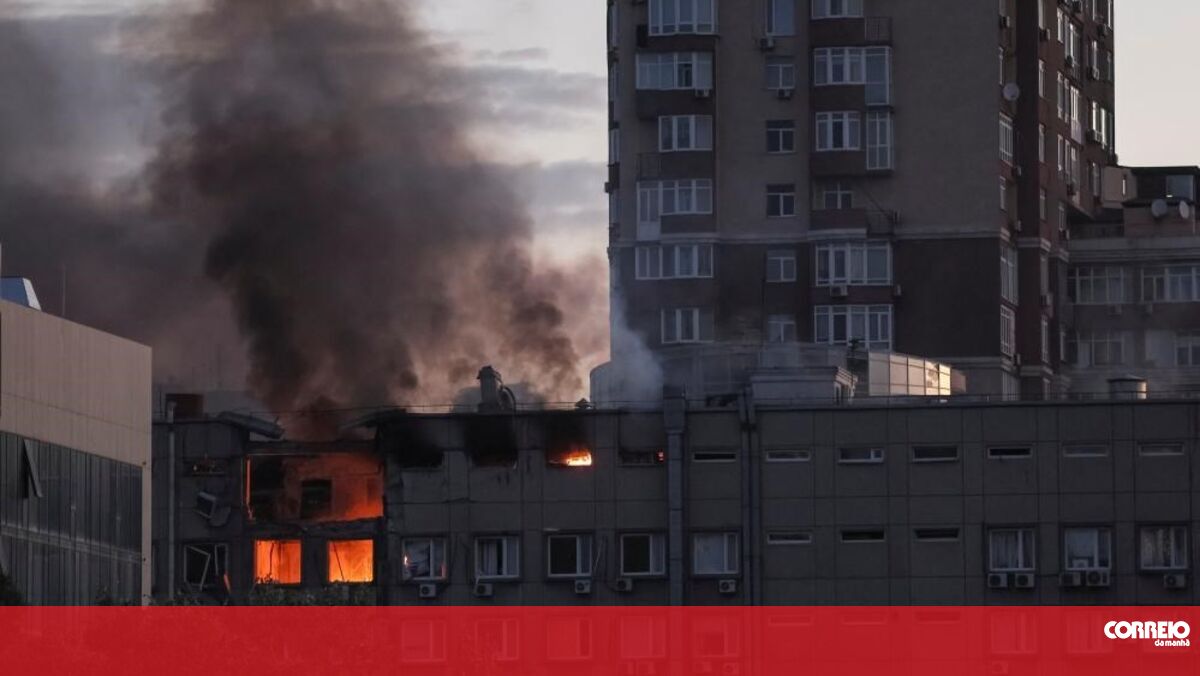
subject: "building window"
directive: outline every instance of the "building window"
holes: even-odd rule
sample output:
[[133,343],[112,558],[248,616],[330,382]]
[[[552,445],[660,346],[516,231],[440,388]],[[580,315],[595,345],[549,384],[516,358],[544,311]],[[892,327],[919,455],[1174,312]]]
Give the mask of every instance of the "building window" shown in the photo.
[[432,581],[445,580],[447,576],[446,543],[445,538],[410,538],[402,541],[403,557],[403,563],[402,576],[404,581]]
[[1002,245],[1001,250],[1001,289],[1002,299],[1014,304],[1018,303],[1018,250],[1014,247]]
[[951,445],[937,445],[935,446],[914,446],[912,450],[912,461],[915,463],[933,463],[956,462],[959,458],[959,450],[957,446]]
[[624,534],[620,536],[621,577],[647,576],[660,576],[665,574],[665,537],[661,534]]
[[661,337],[663,345],[711,342],[713,338],[713,317],[711,312],[702,310],[698,308],[675,308],[662,310],[662,323]]
[[866,169],[871,170],[885,170],[892,169],[894,160],[893,145],[893,121],[892,114],[887,111],[872,111],[867,114],[867,150]]
[[698,575],[736,575],[740,569],[739,534],[732,532],[721,533],[702,533],[693,535],[693,574]]
[[592,537],[588,535],[552,535],[547,538],[547,575],[552,578],[559,577],[579,578],[591,576],[592,570]]
[[1014,142],[1013,121],[1011,117],[1001,113],[999,119],[1000,141],[1000,158],[1005,162],[1011,165],[1014,160]]
[[795,318],[790,315],[772,315],[767,318],[767,341],[773,344],[797,342],[797,326]]
[[[1046,159],[1046,128],[1044,124],[1039,124],[1038,133],[1038,148],[1039,162],[1045,165]],[[1044,209],[1042,219],[1045,220]]]
[[1143,273],[1143,300],[1149,302],[1193,302],[1200,301],[1200,265],[1173,265],[1175,266],[1144,268]]
[[1041,318],[1041,332],[1040,336],[1041,342],[1041,357],[1043,365],[1051,363],[1050,346],[1050,330],[1049,321],[1044,317]]
[[922,528],[914,529],[914,539],[920,542],[937,543],[958,542],[960,539],[960,528],[948,527],[946,528]]
[[608,162],[609,166],[617,165],[620,160],[620,128],[612,128],[609,133]]
[[301,542],[297,540],[255,540],[254,560],[255,572],[254,579],[256,584],[301,584]]
[[848,18],[863,17],[863,4],[862,0],[812,0],[812,19]]
[[636,248],[635,257],[635,275],[638,280],[683,279],[700,279],[713,277],[713,248],[711,244],[677,244],[679,245],[641,246]]
[[814,332],[814,343],[826,345],[849,345],[853,343],[872,351],[890,351],[892,347],[891,339],[892,307],[885,305],[878,306],[818,306],[814,308],[815,327]]
[[797,265],[794,251],[782,250],[772,250],[767,253],[767,269],[766,282],[771,283],[792,283],[797,281]]
[[835,47],[814,49],[813,61],[814,65],[814,86],[841,85],[861,85],[865,83],[865,53],[863,48],[855,47]]
[[999,188],[1000,210],[1006,212],[1008,211],[1008,204],[1009,200],[1008,195],[1008,190],[1009,186],[1008,181],[1005,177],[1001,176],[999,179]]
[[716,32],[717,13],[716,8],[717,0],[650,0],[649,11],[649,34],[654,35],[699,34],[712,34]]
[[887,242],[854,241],[852,242],[824,243],[816,246],[816,283],[817,287],[840,286],[883,286],[890,285],[892,281],[891,258],[891,244]]
[[791,58],[783,57],[772,57],[767,59],[766,70],[766,88],[770,90],[791,90],[795,88],[796,84],[795,64]]
[[1124,268],[1109,266],[1103,267],[1077,267],[1070,269],[1068,287],[1073,302],[1079,305],[1116,305],[1128,302],[1126,291],[1127,287]]
[[1156,457],[1169,456],[1182,456],[1184,453],[1184,445],[1181,443],[1145,443],[1138,446],[1138,452],[1140,456]]
[[1022,528],[990,530],[988,534],[989,570],[993,572],[1010,572],[1033,571],[1036,567],[1034,555],[1035,542],[1033,529]]
[[1002,307],[1000,312],[1001,314],[1001,348],[1004,355],[1011,356],[1015,355],[1016,327],[1015,315],[1011,308]]
[[1192,331],[1188,332],[1177,333],[1175,337],[1176,343],[1176,360],[1177,366],[1200,366],[1200,331]]
[[767,217],[791,217],[796,215],[796,192],[794,184],[779,184],[767,186]]
[[1046,65],[1044,60],[1039,60],[1038,67],[1038,89],[1040,98],[1045,99],[1046,98]]
[[988,447],[987,456],[989,460],[1000,460],[1027,459],[1032,457],[1032,448],[1028,446],[1009,446],[1005,447]]
[[767,6],[766,29],[767,34],[773,36],[794,36],[796,31],[796,13],[795,0],[768,0]]
[[767,152],[773,154],[795,153],[795,137],[796,125],[793,120],[776,120],[767,122]]
[[1064,445],[1062,449],[1064,457],[1078,458],[1101,457],[1107,457],[1109,454],[1109,446],[1102,443],[1074,443]]
[[812,457],[811,450],[805,449],[791,449],[787,450],[770,450],[766,452],[766,462],[771,463],[797,463],[810,462]]
[[854,447],[852,448],[839,448],[838,453],[838,464],[882,464],[885,460],[885,449],[878,447]]
[[864,49],[864,57],[866,73],[865,83],[865,97],[867,105],[887,105],[891,103],[891,47],[869,47]]
[[190,590],[201,591],[222,587],[228,584],[228,549],[226,544],[221,543],[185,544],[183,557],[184,581]]
[[848,210],[854,208],[854,192],[850,184],[836,181],[814,183],[814,208],[818,210]]
[[683,115],[681,116],[664,116],[659,118],[659,151],[664,152],[691,151],[712,151],[713,137],[713,122],[711,116],[699,115]]
[[1170,175],[1166,177],[1166,199],[1180,199],[1190,201],[1195,201],[1195,180],[1193,176],[1189,175]]
[[1123,332],[1117,331],[1096,330],[1079,332],[1076,336],[1074,344],[1075,348],[1076,362],[1079,366],[1099,367],[1104,366],[1116,366],[1125,364],[1127,335]]
[[770,546],[793,546],[808,545],[812,543],[812,535],[811,531],[778,531],[767,533],[767,544]]
[[713,54],[705,52],[682,53],[638,53],[637,58],[636,88],[640,90],[662,90],[713,89]]
[[638,184],[638,201],[639,223],[645,224],[660,223],[663,216],[686,215],[704,215],[712,213],[713,189],[711,179],[682,179],[665,181],[643,182]]
[[1147,571],[1183,570],[1188,568],[1188,531],[1186,526],[1155,526],[1153,527],[1142,527],[1139,532],[1140,568]]
[[1087,527],[1089,528],[1068,528],[1064,530],[1064,566],[1066,571],[1076,571],[1107,570],[1111,568],[1112,532],[1109,528]]
[[520,568],[519,545],[519,539],[515,536],[484,536],[475,539],[475,580],[506,579],[514,579],[518,577]]
[[859,150],[861,145],[861,118],[859,112],[825,112],[816,114],[816,148],[817,152],[836,151],[848,151]]
[[1039,188],[1039,217],[1040,221],[1045,222],[1047,219],[1047,192],[1045,188]]
[[737,458],[736,452],[731,450],[710,450],[706,451],[696,451],[692,453],[692,461],[695,463],[729,463],[736,462]]
[[370,583],[374,581],[374,540],[351,540],[331,541],[327,542],[328,564],[327,581],[331,583]]
[[856,544],[879,543],[885,542],[886,534],[884,530],[880,529],[848,529],[840,531],[840,542],[847,544]]

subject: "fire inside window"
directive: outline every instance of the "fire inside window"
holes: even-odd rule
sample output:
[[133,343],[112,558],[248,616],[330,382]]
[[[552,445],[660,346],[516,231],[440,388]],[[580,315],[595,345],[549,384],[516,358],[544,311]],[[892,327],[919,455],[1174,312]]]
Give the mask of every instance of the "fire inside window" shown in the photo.
[[344,541],[329,541],[328,546],[328,573],[327,580],[332,583],[371,583],[374,579],[374,542],[370,540],[348,540]]
[[548,453],[548,461],[549,465],[557,467],[588,467],[593,465],[593,458],[590,450],[580,447],[572,447],[555,450]]
[[261,584],[299,584],[301,580],[301,544],[299,540],[256,540],[254,553],[255,581]]

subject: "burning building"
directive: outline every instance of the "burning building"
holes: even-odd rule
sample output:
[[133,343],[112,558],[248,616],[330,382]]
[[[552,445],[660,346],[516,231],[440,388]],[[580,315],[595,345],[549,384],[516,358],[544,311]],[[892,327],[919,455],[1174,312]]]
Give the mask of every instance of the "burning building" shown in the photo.
[[205,415],[198,397],[169,396],[163,417],[155,424],[155,595],[164,601],[184,596],[212,602],[248,602],[257,587],[284,590],[284,598],[295,600],[315,590],[337,589],[334,600],[347,601],[364,596],[351,594],[346,588],[373,585],[377,578],[376,544],[383,524],[384,474],[372,441],[303,442],[283,441],[284,429],[250,416],[226,414],[214,417]]

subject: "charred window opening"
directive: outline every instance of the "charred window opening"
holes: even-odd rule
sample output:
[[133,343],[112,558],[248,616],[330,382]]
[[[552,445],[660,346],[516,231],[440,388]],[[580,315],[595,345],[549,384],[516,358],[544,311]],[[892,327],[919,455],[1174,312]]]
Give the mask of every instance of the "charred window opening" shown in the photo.
[[207,492],[201,491],[197,493],[194,504],[194,511],[205,519],[211,520],[215,514],[217,509],[218,503],[217,497]]
[[186,585],[193,591],[202,591],[219,588],[223,588],[227,591],[231,588],[227,570],[228,564],[228,552],[227,545],[220,543],[207,543],[205,544],[192,544],[184,546],[184,576]]
[[403,421],[382,426],[379,431],[378,438],[379,449],[389,456],[396,458],[401,468],[410,469],[436,469],[443,465],[444,449],[432,440],[417,421]]
[[518,449],[514,417],[507,415],[480,415],[467,418],[464,422],[464,440],[474,465],[484,467],[515,467],[518,459]]
[[228,472],[228,461],[224,459],[200,459],[191,461],[187,468],[187,474],[194,477],[217,476],[225,476]]
[[554,467],[588,467],[593,465],[593,455],[587,433],[586,418],[579,414],[572,413],[550,415],[543,419],[547,465]]
[[665,464],[665,451],[658,449],[632,448],[621,448],[619,451],[619,458],[621,466],[644,467],[648,467],[659,466]]
[[248,459],[246,492],[250,520],[257,522],[332,522],[379,518],[383,516],[383,467],[378,457],[371,453],[326,452],[306,455],[253,455]]
[[255,582],[261,584],[295,585],[301,583],[301,542],[297,540],[255,540],[254,558]]
[[343,541],[329,541],[328,546],[328,570],[327,581],[331,583],[352,583],[359,584],[374,582],[374,542],[370,540],[345,540]]
[[312,479],[301,482],[301,495],[300,518],[306,520],[316,519],[328,516],[332,508],[333,492],[333,482],[328,479]]

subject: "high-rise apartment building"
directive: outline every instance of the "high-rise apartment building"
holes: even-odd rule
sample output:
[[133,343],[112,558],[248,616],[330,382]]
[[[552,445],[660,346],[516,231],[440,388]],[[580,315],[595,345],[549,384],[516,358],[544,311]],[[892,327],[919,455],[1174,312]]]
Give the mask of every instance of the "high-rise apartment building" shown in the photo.
[[[614,312],[671,368],[672,359],[706,343],[761,344],[803,342],[901,352],[946,362],[967,373],[973,393],[1035,396],[1068,388],[1061,372],[1067,268],[1066,240],[1073,224],[1091,221],[1103,207],[1098,195],[1104,167],[1114,162],[1112,0],[1073,2],[1038,0],[977,0],[610,0],[610,254]],[[614,356],[621,359],[623,332],[614,332]]]

